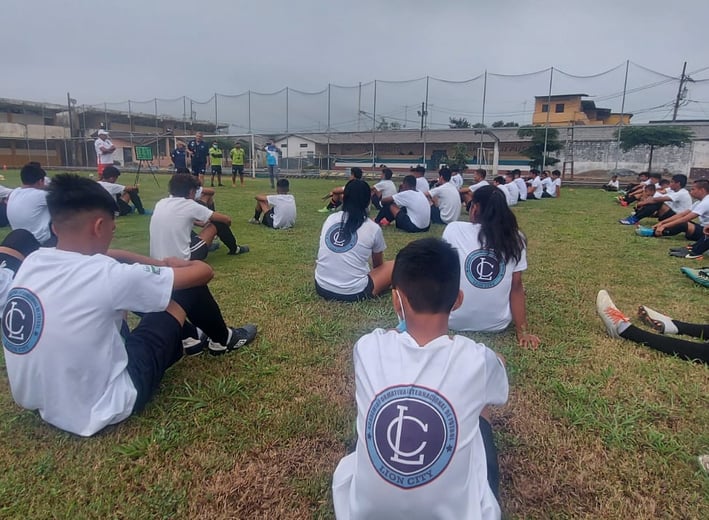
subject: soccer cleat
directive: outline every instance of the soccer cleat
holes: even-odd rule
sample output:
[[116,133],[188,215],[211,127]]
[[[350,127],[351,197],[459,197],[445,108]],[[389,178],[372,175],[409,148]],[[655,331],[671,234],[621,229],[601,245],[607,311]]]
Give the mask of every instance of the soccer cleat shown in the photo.
[[618,329],[621,324],[630,322],[629,318],[624,315],[614,304],[606,290],[600,290],[597,296],[596,303],[596,309],[606,328],[608,335],[612,338],[621,338]]
[[685,259],[702,260],[703,258],[703,254],[694,254],[690,252],[684,256]]
[[257,326],[252,324],[248,324],[238,328],[233,328],[229,327],[228,339],[226,345],[225,345],[209,340],[208,347],[210,354],[215,355],[221,355],[238,349],[253,341],[257,334]]
[[705,287],[709,287],[709,267],[704,267],[697,269],[686,267],[682,267],[681,272],[687,276],[693,281]]
[[683,249],[681,250],[675,251],[671,251],[669,252],[669,256],[683,258],[685,258],[688,253],[688,249]]
[[331,211],[330,208],[326,206],[327,207],[322,208],[318,210],[316,210],[320,213],[329,213]]
[[385,227],[390,225],[390,221],[388,219],[384,218],[382,218],[379,223],[380,226]]
[[638,221],[637,217],[632,216],[630,216],[624,219],[620,219],[618,222],[621,224],[626,225],[635,225]]
[[646,306],[641,305],[638,309],[638,316],[646,325],[663,334],[678,334],[678,329],[669,316],[664,315]]
[[682,252],[686,254],[689,249],[690,251],[691,247],[692,246],[682,246],[684,247],[670,248],[670,252]]
[[146,209],[141,213],[140,214],[142,215],[151,216],[153,215],[153,211],[148,209]]
[[626,201],[621,199],[620,204],[622,207],[626,207],[630,204]]
[[209,340],[206,336],[202,335],[199,339],[191,337],[186,338],[182,340],[183,350],[185,356],[195,356],[200,354],[204,351],[207,346]]
[[246,245],[237,245],[236,249],[232,250],[231,250],[226,254],[231,255],[237,255],[245,253],[248,253],[250,250],[248,246]]
[[650,237],[654,236],[654,229],[650,227],[640,226],[639,226],[635,229],[635,233],[639,236],[646,237]]
[[248,220],[248,223],[253,224],[261,224],[260,220],[257,219],[253,217]]

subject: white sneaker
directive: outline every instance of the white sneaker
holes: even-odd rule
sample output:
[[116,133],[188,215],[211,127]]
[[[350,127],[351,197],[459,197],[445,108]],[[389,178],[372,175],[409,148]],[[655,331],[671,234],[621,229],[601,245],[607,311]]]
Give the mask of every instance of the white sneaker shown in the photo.
[[678,330],[675,324],[673,323],[671,318],[656,311],[646,306],[640,306],[638,310],[638,315],[644,323],[662,334],[678,334]]
[[606,290],[600,290],[597,296],[596,304],[597,312],[605,325],[608,335],[613,338],[620,338],[619,330],[618,329],[621,324],[630,323],[629,318],[622,313],[614,304]]

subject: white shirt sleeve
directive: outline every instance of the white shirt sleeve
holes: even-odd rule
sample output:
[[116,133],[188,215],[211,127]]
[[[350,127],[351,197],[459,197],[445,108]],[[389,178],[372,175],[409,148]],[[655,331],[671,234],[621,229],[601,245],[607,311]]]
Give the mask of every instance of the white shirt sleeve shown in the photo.
[[112,303],[115,310],[129,310],[137,312],[157,312],[165,310],[170,300],[173,287],[174,274],[172,268],[151,266],[140,264],[122,264],[113,260],[113,265],[109,265],[109,276],[114,282],[110,288]]

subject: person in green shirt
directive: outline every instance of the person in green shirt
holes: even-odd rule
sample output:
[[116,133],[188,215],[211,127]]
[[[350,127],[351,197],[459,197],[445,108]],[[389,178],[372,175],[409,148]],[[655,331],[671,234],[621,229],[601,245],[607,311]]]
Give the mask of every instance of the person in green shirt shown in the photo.
[[223,153],[219,146],[215,140],[210,148],[208,154],[211,166],[211,187],[214,187],[214,178],[216,173],[218,180],[218,185],[223,187],[222,180],[222,167]]
[[236,185],[236,175],[239,175],[241,185],[243,186],[244,182],[244,157],[245,153],[241,146],[240,142],[236,142],[230,152],[230,154],[232,165],[232,186],[235,187]]

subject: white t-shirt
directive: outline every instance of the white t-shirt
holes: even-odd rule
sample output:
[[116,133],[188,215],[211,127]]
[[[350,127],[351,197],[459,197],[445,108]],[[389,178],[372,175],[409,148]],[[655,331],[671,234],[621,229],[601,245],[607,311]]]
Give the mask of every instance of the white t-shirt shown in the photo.
[[513,206],[517,204],[519,200],[519,189],[515,181],[504,184],[509,194],[508,205]]
[[125,187],[119,184],[106,182],[107,181],[97,181],[107,192],[113,196],[118,196],[122,195],[125,190]]
[[428,200],[422,192],[411,190],[407,190],[394,194],[393,201],[399,208],[406,207],[408,215],[413,225],[421,229],[429,228],[430,224],[430,205]]
[[534,189],[533,194],[535,198],[539,199],[542,197],[543,189],[543,185],[541,180],[539,176],[535,176],[530,182],[530,186]]
[[428,519],[450,520],[471,519],[498,520],[502,513],[488,483],[485,451],[479,427],[479,416],[484,406],[505,403],[508,397],[508,381],[504,367],[492,350],[463,336],[440,336],[421,348],[408,333],[377,329],[359,339],[354,348],[357,413],[357,444],[356,451],[340,460],[333,476],[333,499],[337,520],[405,518],[409,520]]
[[266,197],[269,205],[273,206],[273,225],[274,229],[286,229],[294,226],[297,214],[295,200],[294,196],[291,194],[278,194],[276,195],[269,195]]
[[7,372],[14,400],[22,407],[38,411],[44,420],[61,429],[83,436],[90,436],[107,426],[125,420],[131,413],[138,394],[126,369],[128,357],[120,331],[125,311],[148,312],[164,311],[170,300],[173,282],[173,269],[136,264],[127,266],[99,253],[91,256],[50,248],[42,248],[27,257],[17,273],[4,310],[2,333]]
[[506,184],[499,184],[494,186],[496,187],[496,188],[503,192],[504,195],[507,203],[508,207],[511,206],[511,194]]
[[429,192],[430,196],[436,200],[436,204],[440,211],[441,220],[446,224],[457,220],[461,211],[461,202],[459,190],[450,182],[446,182],[440,186],[432,188]]
[[456,173],[451,176],[451,178],[450,182],[458,189],[462,188],[463,184],[464,184],[464,180],[461,174],[460,173]]
[[461,273],[460,282],[464,297],[461,307],[451,312],[449,323],[451,330],[466,331],[485,331],[496,332],[505,329],[511,322],[510,296],[513,273],[527,269],[526,249],[522,250],[520,261],[516,263],[513,260],[507,263],[497,256],[494,251],[482,249],[479,240],[480,225],[467,222],[454,222],[445,227],[442,238],[456,248],[459,257]]
[[542,179],[541,180],[542,186],[545,191],[551,195],[550,190],[551,192],[551,187],[552,181],[551,177],[546,177]]
[[527,200],[527,194],[528,194],[526,182],[520,177],[518,177],[514,179],[514,183],[518,186],[519,196],[520,200]]
[[150,257],[158,259],[163,259],[169,257],[176,257],[186,260],[190,260],[190,253],[191,231],[195,222],[206,222],[211,218],[213,211],[199,204],[193,200],[180,197],[168,197],[157,202],[150,220]]
[[31,232],[40,243],[44,243],[51,237],[50,228],[50,216],[46,201],[47,191],[31,187],[24,187],[13,190],[8,198],[7,207],[7,214],[8,220],[12,229],[25,229]]
[[561,178],[555,178],[557,179],[552,179],[551,182],[547,188],[547,192],[553,197],[557,197],[558,195],[559,190],[561,186]]
[[387,197],[391,197],[397,193],[397,188],[393,181],[389,179],[383,179],[374,185],[374,187],[380,194],[381,198]]
[[670,201],[666,201],[667,206],[677,214],[684,212],[692,207],[692,201],[691,196],[685,188],[682,188],[676,192],[670,189],[669,188],[664,196],[665,196],[671,199]]
[[612,180],[612,179],[605,185],[611,188],[615,188],[617,190],[619,189],[620,185],[618,180]]
[[421,176],[423,177],[417,177],[416,180],[416,189],[422,193],[426,194],[425,193],[429,192],[429,183],[425,176]]
[[699,222],[702,227],[709,225],[709,195],[706,195],[701,201],[695,202],[691,210],[694,213],[698,215]]
[[0,185],[0,200],[2,200],[8,198],[10,194],[14,191],[14,189],[5,187],[5,186]]
[[107,152],[105,153],[101,151],[101,148],[107,149],[113,146],[113,145],[110,139],[103,140],[97,137],[94,144],[98,164],[102,164],[113,165],[113,152]]
[[475,191],[481,187],[489,185],[488,181],[484,180],[482,180],[470,186],[469,190],[473,192]]
[[368,286],[368,275],[370,270],[369,261],[372,254],[382,252],[386,249],[386,245],[381,228],[369,218],[358,228],[356,236],[345,236],[340,230],[342,219],[346,218],[346,214],[341,212],[330,215],[324,222],[321,232],[315,271],[315,280],[320,287],[334,293],[345,295],[359,294]]

